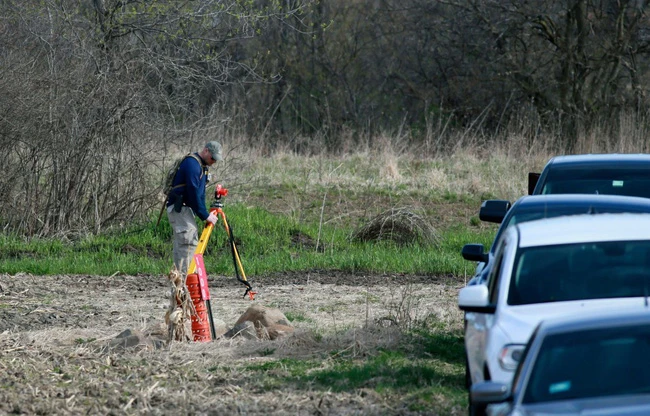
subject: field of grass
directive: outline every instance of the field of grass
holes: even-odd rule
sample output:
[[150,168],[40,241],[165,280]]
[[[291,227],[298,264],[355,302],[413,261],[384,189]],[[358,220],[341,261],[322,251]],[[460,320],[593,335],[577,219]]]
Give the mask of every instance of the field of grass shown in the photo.
[[[234,155],[232,164],[239,170],[233,174],[231,166],[218,166],[215,176],[223,176],[234,184],[223,183],[230,189],[224,207],[248,273],[255,275],[276,272],[318,269],[383,273],[447,274],[463,275],[472,270],[459,256],[460,247],[467,242],[490,243],[495,227],[478,221],[477,213],[481,201],[490,198],[514,199],[525,193],[526,172],[541,168],[547,156],[532,157],[523,163],[506,155],[490,154],[483,159],[468,153],[430,160],[420,160],[412,156],[396,155],[383,148],[383,153],[367,153],[336,157],[307,157],[280,153],[268,158],[252,154]],[[0,272],[13,274],[23,272],[41,275],[63,273],[109,275],[117,273],[132,274],[158,274],[167,272],[171,264],[171,231],[165,215],[156,227],[157,212],[152,212],[149,221],[103,232],[99,235],[73,235],[27,241],[10,235],[0,235]],[[351,238],[356,230],[389,210],[403,210],[412,213],[433,227],[436,239],[434,243],[396,244],[390,241],[359,242]],[[216,273],[227,274],[232,268],[223,229],[219,225],[205,253],[208,268]]]
[[[267,290],[265,300],[283,311],[301,333],[284,343],[242,344],[237,347],[252,350],[224,365],[220,353],[202,351],[204,365],[179,367],[160,351],[149,357],[155,368],[147,368],[140,354],[107,355],[92,348],[104,334],[69,316],[64,331],[71,340],[48,344],[55,336],[47,331],[47,320],[35,325],[29,321],[41,307],[59,314],[66,308],[102,317],[114,326],[154,319],[142,310],[157,299],[145,282],[168,272],[171,264],[171,231],[165,217],[157,228],[155,212],[149,221],[93,235],[78,235],[26,241],[15,236],[0,236],[0,333],[5,332],[0,342],[10,353],[0,358],[0,367],[21,361],[22,339],[29,339],[60,379],[72,381],[69,387],[83,392],[89,382],[77,368],[90,365],[68,353],[83,350],[85,358],[101,368],[107,380],[120,380],[119,366],[95,364],[115,358],[132,371],[136,380],[163,372],[179,372],[186,388],[198,380],[214,380],[207,389],[214,395],[233,395],[242,388],[254,399],[219,404],[230,410],[238,407],[251,414],[265,414],[258,400],[273,401],[275,414],[302,414],[295,402],[302,400],[316,407],[308,414],[463,414],[466,403],[461,315],[454,306],[456,292],[471,276],[475,265],[460,258],[460,248],[468,242],[479,242],[489,246],[496,226],[479,222],[477,215],[481,200],[491,198],[515,199],[526,192],[526,172],[541,169],[547,155],[513,157],[504,151],[480,155],[465,153],[425,160],[389,148],[343,156],[300,156],[280,152],[267,157],[253,153],[229,155],[231,162],[215,169],[229,191],[224,208],[233,229],[248,279]],[[391,241],[355,241],[355,232],[389,210],[408,211],[431,226],[436,238],[402,244]],[[155,396],[159,383],[148,389],[136,383],[130,387],[114,387],[124,397],[90,400],[84,409],[131,414],[165,408],[171,399]],[[205,252],[206,268],[211,275],[233,277],[233,265],[222,228],[218,227]],[[103,281],[115,283],[113,295],[103,294],[101,306],[90,300],[77,306],[67,285],[77,281],[102,287]],[[140,275],[137,292],[143,300],[119,323],[112,318],[116,302],[124,302],[120,284]],[[21,390],[28,385],[47,390],[47,383],[10,376],[15,401],[26,400]],[[56,409],[56,399],[39,408],[9,402],[3,411],[25,412]],[[16,312],[22,287],[31,285],[30,300],[38,308]],[[224,298],[217,309],[231,321],[237,317]],[[50,294],[53,278],[60,286],[67,300]],[[201,413],[209,410],[185,403],[184,411]],[[284,392],[292,399],[291,403],[268,399]],[[234,347],[228,342],[217,345],[226,352]],[[179,387],[165,378],[166,391]],[[76,395],[62,395],[74,403]],[[20,317],[24,329],[15,328]]]

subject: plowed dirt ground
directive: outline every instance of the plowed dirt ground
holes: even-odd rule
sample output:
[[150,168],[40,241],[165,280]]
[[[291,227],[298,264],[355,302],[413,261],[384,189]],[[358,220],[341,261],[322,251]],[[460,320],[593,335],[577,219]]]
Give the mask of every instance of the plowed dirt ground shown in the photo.
[[[245,370],[251,365],[286,359],[322,359],[325,367],[334,350],[362,356],[368,351],[398,343],[404,327],[421,319],[434,319],[447,328],[461,328],[462,316],[455,303],[457,291],[465,283],[451,277],[352,275],[335,272],[310,272],[251,278],[259,292],[256,302],[279,309],[292,319],[297,332],[286,338],[274,341],[226,339],[205,343],[165,343],[157,349],[148,344],[125,348],[111,346],[117,335],[128,329],[142,333],[146,340],[164,340],[164,316],[169,303],[169,283],[165,276],[67,276],[0,275],[0,414],[114,414],[315,415],[349,415],[438,414],[434,411],[412,410],[401,399],[366,388],[336,393],[310,383],[274,386],[258,381],[258,373]],[[213,314],[230,328],[252,302],[242,298],[245,288],[229,277],[210,276]],[[459,405],[450,414],[464,414]]]

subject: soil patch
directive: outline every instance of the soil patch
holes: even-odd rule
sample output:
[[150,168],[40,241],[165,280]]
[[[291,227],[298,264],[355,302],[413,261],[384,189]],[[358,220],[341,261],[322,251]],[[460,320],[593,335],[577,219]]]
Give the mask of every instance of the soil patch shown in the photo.
[[[290,358],[321,359],[326,363],[333,351],[353,351],[361,356],[367,351],[381,347],[389,348],[401,338],[396,326],[430,318],[448,327],[462,328],[462,315],[456,306],[456,293],[465,283],[449,276],[372,275],[325,271],[312,271],[305,273],[284,273],[254,278],[255,287],[259,292],[256,302],[283,311],[296,327],[296,332],[285,339],[274,341],[227,339],[206,343],[170,343],[158,348],[104,348],[127,329],[150,337],[165,337],[164,315],[169,303],[169,283],[165,276],[110,276],[61,275],[57,276],[0,275],[0,383],[2,390],[0,414],[226,414],[333,415],[437,414],[422,410],[414,410],[400,404],[400,399],[378,394],[370,388],[337,393],[310,386],[270,386],[258,381],[248,367]],[[252,303],[243,298],[244,287],[229,276],[210,276],[213,315],[231,326]],[[458,408],[452,414],[464,414],[464,409]]]

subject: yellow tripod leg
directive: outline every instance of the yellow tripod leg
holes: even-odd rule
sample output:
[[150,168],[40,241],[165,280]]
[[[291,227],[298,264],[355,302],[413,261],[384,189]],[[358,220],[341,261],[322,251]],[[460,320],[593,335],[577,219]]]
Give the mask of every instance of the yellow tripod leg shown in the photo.
[[[214,226],[213,224],[208,222],[204,228],[201,235],[196,249],[194,254],[204,254],[206,248],[211,234],[213,230]],[[190,264],[187,271],[187,274],[191,274],[196,272],[196,263],[193,255]]]

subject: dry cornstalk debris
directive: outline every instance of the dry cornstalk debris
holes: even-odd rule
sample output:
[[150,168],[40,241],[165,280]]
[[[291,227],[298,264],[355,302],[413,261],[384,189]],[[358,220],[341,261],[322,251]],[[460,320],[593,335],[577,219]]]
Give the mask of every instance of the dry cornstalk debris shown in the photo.
[[191,330],[189,327],[191,320],[191,316],[196,314],[195,308],[189,293],[185,284],[185,280],[180,272],[175,268],[170,271],[167,277],[171,284],[170,303],[165,316],[165,320],[168,330],[168,341],[188,341],[192,339],[191,334]]
[[[456,306],[457,291],[462,284],[461,280],[423,280],[415,276],[365,276],[364,287],[349,284],[359,275],[311,272],[312,283],[303,282],[296,291],[294,274],[286,274],[265,286],[265,301],[289,312],[296,329],[293,335],[273,341],[241,338],[219,339],[212,342],[172,342],[168,348],[143,348],[142,344],[124,348],[105,348],[127,327],[149,339],[154,332],[166,337],[168,329],[163,318],[170,305],[170,282],[165,274],[153,279],[124,275],[109,279],[99,276],[38,276],[18,304],[0,309],[0,372],[4,381],[0,414],[209,414],[292,415],[308,413],[351,414],[378,415],[390,414],[417,415],[430,414],[461,415],[467,409],[448,397],[440,396],[441,406],[423,411],[410,411],[408,406],[422,403],[375,390],[372,384],[360,389],[336,391],[319,384],[274,384],[291,375],[282,362],[287,359],[322,363],[308,366],[303,375],[309,377],[339,367],[340,359],[360,364],[380,350],[394,349],[406,342],[402,324],[384,327],[374,324],[377,318],[391,315],[396,303],[407,295],[418,299],[417,303],[401,302],[402,308],[412,308],[414,317],[421,319],[422,313],[433,314],[437,323],[462,330],[462,312]],[[235,322],[252,303],[241,299],[239,288],[214,287],[211,293],[215,315],[225,322]],[[5,291],[13,295],[25,288],[23,277],[0,276]],[[45,305],[54,312],[25,314],[38,304]],[[273,371],[260,369],[270,361]],[[88,294],[102,292],[102,296],[89,298]],[[274,385],[261,381],[268,376]],[[367,304],[368,291],[374,300]]]

